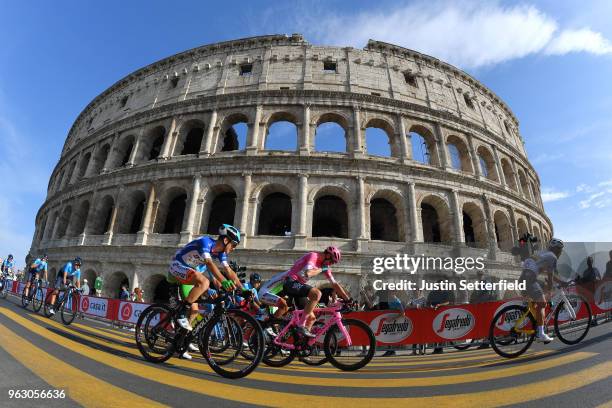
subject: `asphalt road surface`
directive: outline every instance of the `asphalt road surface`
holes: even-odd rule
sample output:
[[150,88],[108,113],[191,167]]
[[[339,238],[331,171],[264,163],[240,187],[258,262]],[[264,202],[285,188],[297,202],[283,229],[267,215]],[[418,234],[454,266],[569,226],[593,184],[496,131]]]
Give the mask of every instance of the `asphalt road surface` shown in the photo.
[[[226,380],[215,374],[201,357],[190,361],[174,358],[161,365],[154,365],[143,360],[134,343],[133,332],[113,328],[103,323],[79,319],[69,326],[22,308],[14,297],[0,301],[0,407],[156,407],[160,406],[193,407],[277,406],[282,407],[426,407],[430,408],[516,406],[541,407],[612,407],[612,323],[604,323],[591,329],[586,339],[576,346],[568,346],[556,341],[548,345],[533,345],[526,355],[514,360],[504,360],[489,349],[470,349],[466,351],[447,351],[442,355],[376,357],[366,368],[352,373],[344,373],[328,365],[313,368],[297,361],[284,368],[270,368],[262,364],[249,377],[238,380]],[[65,398],[27,399],[9,398],[9,390],[52,390],[65,393]]]

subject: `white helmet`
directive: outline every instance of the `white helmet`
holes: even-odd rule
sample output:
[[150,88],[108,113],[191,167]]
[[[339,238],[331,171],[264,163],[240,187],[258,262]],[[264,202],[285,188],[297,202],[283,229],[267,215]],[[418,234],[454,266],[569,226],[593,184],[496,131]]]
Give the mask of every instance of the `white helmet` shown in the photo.
[[557,248],[559,249],[563,249],[564,245],[563,241],[559,239],[555,238],[553,238],[549,241],[548,245],[548,249],[553,249]]

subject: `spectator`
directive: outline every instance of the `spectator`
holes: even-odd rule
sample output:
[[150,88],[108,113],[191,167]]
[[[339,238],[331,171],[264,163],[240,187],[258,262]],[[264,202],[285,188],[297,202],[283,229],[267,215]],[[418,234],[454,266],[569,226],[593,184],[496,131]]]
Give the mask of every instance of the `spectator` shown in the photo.
[[[405,291],[408,299],[406,306],[407,309],[420,309],[424,307],[426,303],[426,298],[422,295],[421,290],[417,288],[418,289]],[[416,355],[417,351],[421,354],[425,354],[425,349],[423,344],[412,344],[412,355]]]
[[375,306],[378,302],[378,300],[375,296],[374,288],[369,284],[363,289],[361,289],[360,293],[362,297],[362,310],[366,311],[370,311],[375,310]]
[[[598,269],[593,266],[593,257],[589,256],[587,259],[587,267],[583,273],[579,281],[583,286],[587,290],[592,294],[595,290],[595,285],[597,281],[601,280],[601,275]],[[598,324],[596,315],[594,315],[591,324],[593,326],[597,326]]]
[[143,296],[144,292],[138,287],[134,289],[134,296],[133,301],[141,303],[143,303]]
[[[453,304],[455,301],[454,293],[449,290],[433,290],[428,293],[427,299],[427,303],[429,307],[433,307],[436,311],[439,307]],[[433,354],[439,354],[443,352],[441,345],[437,343],[434,349]],[[441,283],[444,281],[440,278],[436,283]]]
[[83,295],[90,295],[90,288],[88,284],[88,280],[87,279],[83,279],[83,283],[81,286],[81,291]]
[[122,285],[121,288],[119,295],[119,299],[123,301],[129,301],[130,299],[130,294],[125,285]]
[[100,275],[98,276],[97,276],[94,283],[95,294],[96,295],[94,296],[101,297],[101,293],[103,284],[103,279]]
[[[470,303],[474,304],[477,303],[489,302],[490,301],[495,301],[497,297],[495,291],[491,290],[482,289],[478,290],[474,290],[470,297]],[[477,270],[477,277],[476,282],[480,282],[481,284],[494,283],[490,279],[486,277],[483,270]]]
[[604,279],[612,279],[612,251],[609,252],[609,256],[610,260],[606,263],[606,268],[604,276]]

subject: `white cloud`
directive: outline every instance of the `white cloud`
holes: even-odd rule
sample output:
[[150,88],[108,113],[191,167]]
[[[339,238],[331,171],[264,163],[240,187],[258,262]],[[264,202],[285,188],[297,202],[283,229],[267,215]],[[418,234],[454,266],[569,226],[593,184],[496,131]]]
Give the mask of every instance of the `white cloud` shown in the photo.
[[554,55],[562,55],[571,52],[586,52],[600,55],[612,53],[612,44],[607,39],[603,37],[601,33],[595,32],[587,28],[574,30],[568,29],[561,32],[549,43],[544,51],[545,54]]
[[588,199],[582,200],[579,203],[580,208],[585,209],[586,209],[592,206],[593,202],[600,197],[604,196],[605,192],[600,192],[592,194],[587,198]]
[[360,48],[364,46],[369,38],[395,44],[420,51],[465,68],[471,68],[497,64],[501,62],[534,54],[559,55],[575,52],[586,52],[600,55],[612,53],[611,43],[599,33],[587,28],[561,28],[555,19],[531,5],[504,6],[498,3],[485,4],[474,1],[462,2],[439,1],[429,2],[421,1],[383,11],[373,11],[341,15],[319,14],[310,10],[296,18],[297,24],[306,33],[325,44],[350,45]]
[[555,191],[554,189],[548,188],[543,188],[542,191],[541,197],[543,202],[548,202],[557,201],[568,197],[571,195],[567,192],[563,191]]
[[530,161],[534,164],[541,164],[558,161],[560,159],[564,157],[564,154],[562,153],[548,154],[550,153],[542,153],[537,156],[533,159]]

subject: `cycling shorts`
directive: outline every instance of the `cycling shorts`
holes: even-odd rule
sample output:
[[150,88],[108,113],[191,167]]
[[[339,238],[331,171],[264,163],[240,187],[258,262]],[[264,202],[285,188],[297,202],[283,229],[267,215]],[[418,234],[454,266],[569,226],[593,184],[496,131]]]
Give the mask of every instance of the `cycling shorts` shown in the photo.
[[194,269],[181,263],[181,262],[174,260],[170,265],[168,272],[171,276],[175,278],[179,283],[184,284],[190,284],[197,271]]
[[541,284],[537,281],[537,276],[532,270],[525,269],[521,274],[518,281],[525,281],[526,285],[526,289],[520,292],[522,295],[531,299],[537,301],[541,300],[544,296],[544,291]]
[[288,278],[284,281],[283,288],[283,292],[288,296],[296,298],[300,298],[307,297],[309,293],[312,288],[313,287],[309,285],[290,278]]
[[34,282],[36,279],[36,275],[38,274],[40,278],[40,276],[39,272],[34,269],[30,269],[29,272],[28,281],[29,279],[30,283],[34,283]]
[[[63,286],[63,278],[60,274],[60,276],[57,276],[55,281],[54,288],[57,289],[61,289]],[[66,279],[67,284],[74,282],[71,276],[67,276]]]

